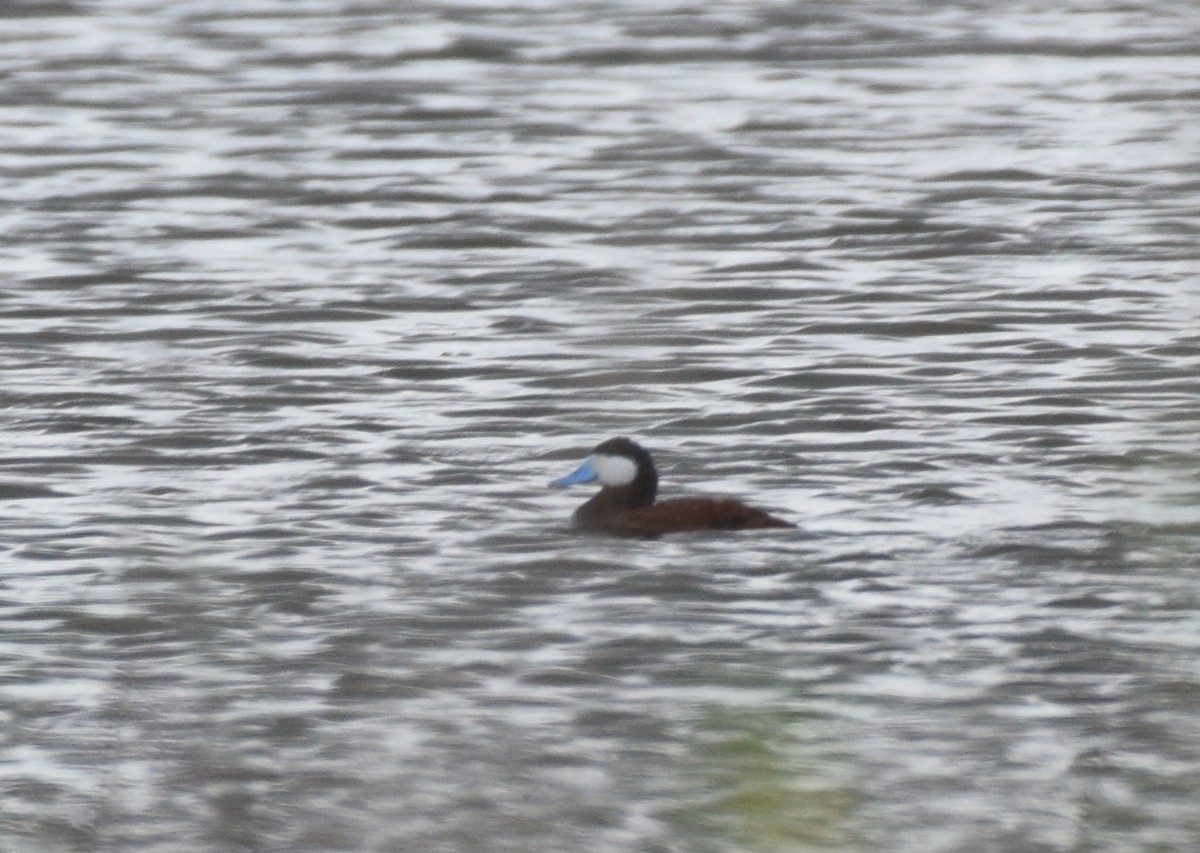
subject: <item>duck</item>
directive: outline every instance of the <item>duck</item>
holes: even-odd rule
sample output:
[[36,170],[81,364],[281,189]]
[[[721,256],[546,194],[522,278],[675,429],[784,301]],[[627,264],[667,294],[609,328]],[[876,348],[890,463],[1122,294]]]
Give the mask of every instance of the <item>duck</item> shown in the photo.
[[638,443],[626,437],[615,437],[600,443],[573,473],[550,482],[552,487],[563,488],[582,483],[599,482],[601,489],[573,513],[572,526],[576,531],[631,537],[653,538],[670,533],[701,531],[732,531],[772,528],[795,528],[795,524],[733,499],[696,496],[657,501],[658,474],[650,453]]

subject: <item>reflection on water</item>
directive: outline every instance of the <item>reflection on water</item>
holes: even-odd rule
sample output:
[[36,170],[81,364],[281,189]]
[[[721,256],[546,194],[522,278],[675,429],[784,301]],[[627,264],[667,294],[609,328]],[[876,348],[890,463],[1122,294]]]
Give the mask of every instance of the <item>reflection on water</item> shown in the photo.
[[[3,364],[0,824],[4,850],[219,850],[945,850],[1190,849],[1200,844],[1196,557],[1200,550],[1200,424],[1194,103],[1200,13],[1184,2],[1008,9],[718,4],[698,11],[627,3],[466,6],[439,3],[161,4],[124,0],[98,5],[19,3],[0,20],[5,69]],[[630,542],[574,538],[565,525],[580,496],[547,491],[544,483],[599,440],[635,434],[657,455],[665,494],[729,492],[801,522],[799,531]]]

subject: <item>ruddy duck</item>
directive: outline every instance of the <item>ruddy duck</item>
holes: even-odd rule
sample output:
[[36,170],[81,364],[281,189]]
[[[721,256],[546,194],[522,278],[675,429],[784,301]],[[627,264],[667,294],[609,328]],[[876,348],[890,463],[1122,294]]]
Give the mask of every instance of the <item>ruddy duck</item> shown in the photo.
[[796,525],[731,499],[700,497],[685,497],[656,502],[658,476],[650,454],[634,441],[624,437],[608,439],[596,447],[591,454],[574,472],[550,483],[557,488],[594,481],[600,482],[601,490],[576,510],[573,516],[573,525],[577,530],[626,536],[654,537],[666,533],[708,530],[739,530],[769,528],[790,528]]

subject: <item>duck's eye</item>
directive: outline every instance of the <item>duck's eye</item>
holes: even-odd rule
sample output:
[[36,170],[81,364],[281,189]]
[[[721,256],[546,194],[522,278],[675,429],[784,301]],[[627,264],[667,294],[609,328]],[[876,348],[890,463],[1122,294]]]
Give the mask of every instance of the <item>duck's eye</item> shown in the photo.
[[631,484],[637,475],[637,464],[627,457],[601,454],[597,454],[592,457],[593,466],[600,484],[607,486],[619,486]]

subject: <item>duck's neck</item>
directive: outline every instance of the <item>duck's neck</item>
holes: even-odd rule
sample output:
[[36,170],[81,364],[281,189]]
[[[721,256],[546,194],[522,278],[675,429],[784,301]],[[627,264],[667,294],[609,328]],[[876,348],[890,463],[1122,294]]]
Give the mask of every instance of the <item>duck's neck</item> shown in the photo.
[[623,511],[638,508],[651,506],[655,503],[657,488],[657,474],[652,470],[639,472],[633,482],[627,485],[605,487],[576,510],[574,517],[576,525],[585,528],[602,525],[605,520]]

